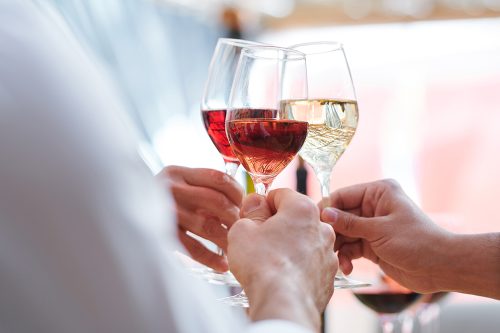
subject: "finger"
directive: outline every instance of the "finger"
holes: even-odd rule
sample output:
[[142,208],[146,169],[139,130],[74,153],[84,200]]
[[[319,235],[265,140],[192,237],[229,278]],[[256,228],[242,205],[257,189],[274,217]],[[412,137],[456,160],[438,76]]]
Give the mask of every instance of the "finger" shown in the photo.
[[330,199],[329,206],[337,208],[343,210],[349,210],[357,208],[363,205],[362,204],[369,186],[369,184],[358,184],[355,185],[339,189],[330,194]]
[[331,204],[331,199],[328,197],[323,197],[319,203],[318,202],[318,207],[320,210],[321,211],[325,208],[333,206]]
[[224,256],[220,256],[206,248],[202,243],[186,234],[184,230],[179,229],[178,233],[180,241],[185,247],[192,258],[200,263],[212,268],[218,271],[223,272],[227,271],[229,267],[226,259]]
[[355,185],[337,190],[330,195],[331,206],[338,208],[344,211],[354,211],[358,215],[368,217],[385,215],[391,212],[390,206],[393,202],[395,197],[406,198],[406,196],[398,183],[394,180],[389,179],[385,179],[369,183]]
[[215,218],[192,213],[182,209],[177,209],[178,223],[182,228],[214,243],[225,251],[227,250],[227,229],[222,226],[221,221]]
[[321,217],[324,222],[331,224],[336,232],[342,234],[347,237],[371,239],[377,235],[377,230],[378,224],[376,218],[369,219],[361,217],[333,208],[327,208],[322,211]]
[[325,241],[325,246],[331,249],[334,245],[336,237],[332,226],[326,223],[320,223],[320,231]]
[[358,238],[354,238],[346,237],[343,235],[337,232],[334,246],[334,251],[338,251],[342,246],[343,244],[357,241],[361,240]]
[[217,216],[221,221],[221,222],[229,227],[239,218],[239,208],[222,193],[206,187],[200,187],[183,184],[172,184],[171,190],[178,207],[205,215]]
[[234,205],[240,207],[243,198],[244,192],[242,188],[234,178],[222,172],[216,170],[203,168],[191,168],[176,166],[169,166],[167,169],[167,174],[181,174],[185,182],[193,186],[205,187],[224,194]]
[[360,241],[353,243],[347,243],[342,246],[338,251],[339,255],[343,256],[350,261],[363,257],[375,263],[378,263],[379,259],[372,250],[366,243]]
[[352,272],[353,268],[353,266],[352,262],[348,257],[344,255],[339,253],[338,258],[339,262],[339,266],[341,270],[344,274],[348,275]]
[[254,222],[261,223],[265,222],[268,218],[272,216],[270,208],[264,196],[253,193],[249,195],[244,199],[242,207],[240,213],[241,218],[247,218],[253,220]]
[[[319,209],[310,198],[290,189],[283,188],[271,191],[267,196],[267,201],[272,212],[276,212],[282,215],[288,216],[293,219],[297,223],[301,222],[304,223],[317,223],[319,219]],[[296,217],[302,217],[299,219]]]

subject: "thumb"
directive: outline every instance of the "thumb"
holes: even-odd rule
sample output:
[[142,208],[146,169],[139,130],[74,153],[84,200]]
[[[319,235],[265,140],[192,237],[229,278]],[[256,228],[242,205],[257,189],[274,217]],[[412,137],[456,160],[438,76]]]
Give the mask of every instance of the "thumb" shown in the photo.
[[329,207],[322,210],[321,217],[322,221],[331,224],[336,232],[348,237],[358,238],[362,238],[366,239],[373,236],[373,232],[376,232],[376,227],[373,222],[368,219],[330,207]]
[[251,219],[257,223],[262,223],[272,216],[271,211],[266,200],[264,196],[253,193],[249,195],[244,199],[242,207],[240,211],[240,218],[246,218]]

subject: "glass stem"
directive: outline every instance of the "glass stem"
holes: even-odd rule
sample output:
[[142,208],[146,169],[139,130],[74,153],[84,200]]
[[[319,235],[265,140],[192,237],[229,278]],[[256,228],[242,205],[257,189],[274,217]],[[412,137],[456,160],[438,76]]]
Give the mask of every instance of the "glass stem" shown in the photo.
[[394,331],[394,326],[393,317],[389,315],[380,315],[380,321],[382,328],[382,332],[385,333],[393,333]]
[[259,183],[257,183],[254,181],[255,192],[260,195],[266,196],[265,195],[267,194],[268,190],[270,184],[266,184],[261,182]]
[[[233,177],[235,177],[237,170],[239,166],[239,163],[229,162],[231,161],[225,161],[225,173],[230,176]],[[219,247],[218,246],[216,252],[219,256],[223,256],[225,255],[223,249]]]
[[330,180],[331,170],[315,170],[316,175],[321,187],[321,191],[323,199],[324,198],[329,198],[330,194]]
[[[331,170],[314,170],[321,187],[322,198],[321,207],[327,207],[331,206],[330,199],[330,180]],[[347,280],[347,279],[343,272],[339,269],[336,274],[336,280],[343,281]]]
[[260,177],[250,174],[251,177],[254,184],[255,190],[257,194],[265,196],[267,193],[274,179],[274,177]]
[[411,313],[410,310],[403,312],[402,317],[401,333],[412,333],[413,331],[414,326],[414,322],[412,313]]
[[225,161],[225,166],[226,174],[232,176],[230,177],[234,177],[236,174],[237,170],[239,166],[239,163],[229,162],[230,161]]

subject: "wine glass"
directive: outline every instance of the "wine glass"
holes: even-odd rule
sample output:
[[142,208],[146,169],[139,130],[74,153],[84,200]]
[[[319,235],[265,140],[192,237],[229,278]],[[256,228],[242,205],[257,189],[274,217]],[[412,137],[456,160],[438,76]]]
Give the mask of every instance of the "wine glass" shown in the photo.
[[[302,146],[307,136],[308,122],[292,119],[292,115],[280,109],[282,99],[302,99],[307,98],[307,79],[304,55],[297,51],[289,49],[271,46],[252,46],[243,49],[232,86],[230,101],[226,119],[226,130],[229,142],[235,154],[252,179],[257,194],[266,195],[274,179],[294,158]],[[248,306],[248,301],[243,291],[242,293],[223,299],[226,304],[241,306]]]
[[403,287],[386,275],[382,275],[379,281],[374,282],[372,287],[353,290],[353,295],[363,304],[378,314],[383,333],[393,333],[395,330],[395,318],[401,313],[417,302],[423,295]]
[[[208,76],[201,102],[201,113],[204,125],[208,135],[224,160],[226,174],[234,177],[240,164],[239,160],[235,156],[229,144],[226,134],[225,126],[226,112],[228,105],[230,92],[241,51],[245,46],[254,45],[261,45],[260,43],[237,39],[223,38],[219,38],[209,66]],[[207,267],[192,269],[196,274],[211,283],[232,286],[239,286],[238,282],[230,272],[218,272]],[[217,254],[223,255],[222,249],[218,247]]]
[[[309,125],[308,135],[299,155],[312,167],[321,186],[322,200],[323,205],[329,206],[330,186],[330,176],[337,161],[350,143],[358,125],[358,107],[349,67],[342,45],[336,42],[313,42],[294,45],[290,47],[305,54],[306,56],[308,87],[308,99],[292,99],[284,101],[284,109],[293,114],[295,119],[308,121]],[[340,289],[367,286],[366,283],[349,279],[339,270],[335,278],[335,288]]]
[[206,82],[201,104],[201,113],[205,127],[210,138],[224,160],[226,172],[229,175],[234,177],[240,162],[234,154],[230,146],[226,135],[225,124],[226,112],[228,105],[230,92],[234,76],[242,48],[249,45],[261,45],[260,43],[244,40],[224,38],[219,38],[210,63],[208,77]]

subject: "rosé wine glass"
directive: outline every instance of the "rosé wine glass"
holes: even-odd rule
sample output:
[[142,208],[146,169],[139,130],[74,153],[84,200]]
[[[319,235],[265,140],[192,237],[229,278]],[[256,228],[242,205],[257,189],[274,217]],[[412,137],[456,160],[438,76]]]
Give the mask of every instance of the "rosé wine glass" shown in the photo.
[[[231,91],[229,107],[227,111],[226,122],[226,132],[232,149],[238,159],[252,179],[256,192],[261,195],[266,195],[275,177],[294,159],[307,137],[308,122],[293,119],[292,115],[280,109],[283,99],[300,99],[307,98],[307,74],[304,54],[290,49],[271,46],[250,46],[243,49],[240,58]],[[240,294],[221,299],[227,304],[248,307],[248,300],[243,290]]]

